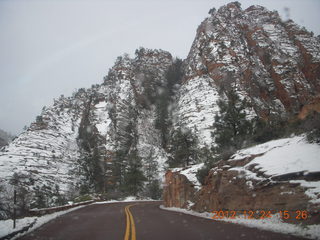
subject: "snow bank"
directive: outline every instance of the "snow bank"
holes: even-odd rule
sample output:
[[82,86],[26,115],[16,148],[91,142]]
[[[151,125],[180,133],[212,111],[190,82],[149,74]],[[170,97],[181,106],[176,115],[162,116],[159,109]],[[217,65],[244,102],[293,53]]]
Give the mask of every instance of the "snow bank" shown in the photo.
[[[211,221],[221,221],[239,224],[249,227],[264,230],[282,233],[287,234],[313,239],[320,239],[320,225],[307,225],[309,226],[284,223],[280,218],[280,216],[275,214],[271,218],[261,219],[247,219],[243,216],[239,216],[238,218],[232,219],[226,219],[228,218],[213,220]],[[212,213],[206,212],[201,213],[190,210],[183,209],[174,207],[168,208],[161,205],[160,208],[164,210],[178,212],[208,219],[212,219],[213,215]]]
[[20,219],[17,220],[15,229],[13,229],[13,222],[11,219],[9,220],[0,221],[0,237],[3,237],[13,232],[20,230],[25,227],[29,225],[36,220],[36,222],[27,232],[20,234],[17,235],[14,239],[34,230],[39,227],[48,222],[62,215],[67,213],[81,208],[86,206],[79,206],[74,208],[63,211],[61,211],[46,215],[39,217],[28,217]]
[[100,204],[113,203],[130,202],[138,202],[153,201],[157,201],[159,200],[149,199],[150,198],[144,199],[140,199],[134,196],[129,196],[124,199],[122,200],[111,200],[98,202],[92,203],[95,204]]

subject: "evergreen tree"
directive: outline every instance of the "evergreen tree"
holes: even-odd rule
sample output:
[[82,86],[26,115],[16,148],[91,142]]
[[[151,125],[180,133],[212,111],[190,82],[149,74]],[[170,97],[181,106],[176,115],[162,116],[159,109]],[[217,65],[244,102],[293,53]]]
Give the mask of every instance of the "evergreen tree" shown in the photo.
[[31,207],[34,208],[44,208],[48,206],[47,201],[46,192],[45,192],[43,187],[39,188],[41,187],[36,186],[34,190],[34,194],[35,200],[32,204]]
[[89,100],[87,103],[83,113],[79,128],[79,133],[78,142],[81,148],[82,152],[81,157],[79,161],[87,181],[87,183],[82,183],[90,189],[93,189],[89,192],[104,192],[104,163],[101,157],[104,155],[103,148],[99,147],[103,144],[103,140],[96,129],[95,125],[91,124],[90,119],[90,113],[91,105],[93,101],[93,95],[90,95]]
[[127,155],[126,151],[120,149],[115,152],[115,156],[113,160],[111,169],[112,171],[111,179],[110,184],[111,182],[110,188],[111,186],[112,190],[115,190],[115,188],[118,188],[124,184],[124,177],[126,162],[126,155]]
[[[132,159],[131,160],[132,151],[135,152],[136,147],[138,139],[138,135],[135,126],[135,120],[137,115],[135,107],[130,107],[128,110],[128,116],[129,122],[128,120],[124,121],[118,121],[118,126],[116,136],[116,142],[117,144],[116,149],[117,149],[113,157],[111,162],[110,167],[111,172],[108,177],[108,192],[112,191],[113,192],[119,191],[120,188],[127,193],[127,187],[128,171],[127,173],[128,168],[135,167],[135,165],[131,163]],[[139,156],[133,156],[135,158]]]
[[66,198],[62,195],[61,196],[60,189],[59,185],[56,184],[55,186],[55,190],[54,194],[55,202],[56,205],[63,205],[67,203],[67,202]]
[[183,66],[183,62],[181,59],[177,58],[176,58],[173,63],[169,68],[167,72],[166,73],[167,88],[169,92],[169,96],[172,97],[175,93],[175,87],[176,85],[181,83],[181,80],[183,76],[183,69],[182,64]]
[[137,150],[134,150],[129,154],[128,159],[128,164],[124,177],[124,183],[123,188],[125,192],[131,195],[137,195],[140,190],[142,189],[143,185],[143,184],[146,179],[141,169],[142,166],[140,156],[139,158]]
[[160,186],[160,183],[158,179],[158,163],[154,155],[155,153],[154,149],[152,148],[150,151],[149,156],[148,154],[145,170],[146,168],[146,178],[147,182],[146,187],[146,196],[151,198],[154,199],[160,199],[160,198],[162,194],[162,190]]
[[246,114],[245,110],[247,106],[245,99],[241,101],[238,95],[234,91],[230,91],[227,95],[228,99],[226,102],[221,100],[218,101],[219,113],[215,117],[215,121],[213,125],[215,129],[214,135],[216,143],[218,147],[218,151],[222,151],[228,149],[237,149],[242,146],[243,142],[246,138],[246,135],[250,134],[251,129],[250,125],[250,121],[246,120]]
[[170,104],[172,104],[172,98],[174,95],[176,90],[176,86],[180,83],[183,75],[182,66],[182,60],[177,58],[169,68],[167,71],[165,76],[166,80],[165,86],[158,86],[156,105],[156,112],[155,127],[160,130],[162,143],[162,148],[166,148],[168,140],[168,130],[171,125],[171,114],[169,111]]
[[148,154],[145,170],[146,168],[146,177],[148,182],[150,182],[155,179],[155,177],[157,174],[158,167],[158,163],[154,155],[155,152],[153,148],[152,148],[149,153],[149,156]]
[[[24,183],[26,179],[28,179],[29,178],[25,175],[20,173],[15,172],[9,182],[14,188],[16,191],[17,202],[16,205],[16,212],[17,216],[22,216],[28,211],[31,197],[29,192],[28,192],[24,186]],[[9,196],[12,197],[14,196]],[[0,205],[1,207],[1,203]]]
[[158,179],[155,179],[153,180],[147,184],[147,186],[148,196],[152,199],[157,200],[161,198],[162,194],[162,189],[160,187],[160,183]]
[[171,124],[171,120],[170,122],[168,107],[170,103],[169,95],[167,89],[163,88],[162,87],[160,92],[161,92],[160,96],[158,96],[156,104],[156,111],[155,128],[159,130],[160,130],[162,146],[164,148],[166,148],[168,135],[168,129]]
[[171,141],[171,145],[169,151],[171,155],[168,161],[169,167],[182,167],[199,162],[199,157],[197,148],[198,144],[198,140],[196,136],[194,135],[190,129],[184,128],[177,128],[173,133],[173,135]]
[[213,151],[206,147],[203,147],[200,152],[200,158],[202,163],[203,161],[204,165],[204,166],[198,170],[196,176],[199,181],[203,186],[205,182],[205,180],[206,176],[207,177],[210,170],[216,162],[220,160],[220,157],[214,154]]

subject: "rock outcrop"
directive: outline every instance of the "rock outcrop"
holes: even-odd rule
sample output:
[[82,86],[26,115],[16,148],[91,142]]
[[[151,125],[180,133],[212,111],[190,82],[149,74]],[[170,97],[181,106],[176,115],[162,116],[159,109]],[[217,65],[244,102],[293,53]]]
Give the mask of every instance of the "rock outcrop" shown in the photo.
[[193,184],[189,181],[185,175],[176,172],[168,171],[165,175],[165,184],[164,182],[165,190],[163,196],[164,205],[167,207],[174,207],[185,208],[189,207],[190,203],[194,203],[196,190]]
[[[320,166],[317,160],[317,156],[320,152],[320,147],[316,144],[311,144],[303,143],[303,139],[297,137],[290,139],[276,140],[247,149],[239,151],[227,161],[221,161],[216,164],[207,177],[204,184],[200,190],[196,189],[183,173],[169,171],[166,175],[166,185],[164,189],[164,205],[168,207],[175,207],[190,208],[195,211],[206,212],[223,210],[236,211],[240,212],[244,210],[263,210],[275,212],[284,211],[289,211],[293,215],[297,210],[304,211],[308,211],[310,217],[303,223],[319,223],[320,221],[318,210],[320,203],[320,190],[319,186],[320,176]],[[269,161],[276,153],[285,152],[292,149],[297,148],[297,144],[304,145],[301,149],[297,149],[297,151],[302,151],[306,159],[300,159],[301,155],[293,153],[288,155],[285,165],[279,163],[275,170],[271,170]],[[297,168],[301,171],[295,171],[294,167],[298,158],[301,162]],[[287,221],[294,221],[297,219],[291,218]],[[313,170],[308,171],[309,168]]]
[[265,8],[260,6],[252,6],[244,10],[235,2],[222,7],[218,11],[210,10],[210,16],[203,21],[198,28],[197,33],[185,63],[185,74],[182,85],[177,97],[177,123],[193,128],[202,136],[202,142],[208,144],[212,143],[211,128],[217,108],[217,100],[225,98],[225,93],[231,89],[236,90],[239,95],[250,102],[252,108],[247,111],[252,116],[258,116],[264,119],[288,119],[295,118],[301,111],[305,111],[304,106],[312,104],[320,93],[320,41],[305,29],[300,27],[292,21],[282,21],[277,11],[269,11]]

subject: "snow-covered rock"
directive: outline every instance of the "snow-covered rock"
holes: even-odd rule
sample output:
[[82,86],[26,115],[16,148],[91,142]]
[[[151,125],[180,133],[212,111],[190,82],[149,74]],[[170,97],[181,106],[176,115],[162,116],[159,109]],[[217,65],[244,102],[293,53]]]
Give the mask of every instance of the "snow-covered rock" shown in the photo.
[[[211,211],[224,209],[233,210],[243,209],[254,210],[289,211],[303,210],[308,211],[309,218],[303,222],[311,224],[319,221],[317,217],[320,201],[320,167],[319,163],[320,145],[307,142],[305,136],[301,135],[267,142],[245,149],[240,150],[232,156],[229,160],[217,162],[210,172],[205,183],[199,191],[194,188],[189,190],[189,182],[193,182],[194,172],[192,169],[197,169],[200,165],[185,169],[173,169],[173,174],[170,170],[166,176],[166,181],[167,185],[164,190],[164,195],[169,197],[164,199],[164,205],[168,207],[179,207],[190,208],[197,211]],[[186,183],[176,180],[186,176],[191,180]],[[189,199],[194,203],[190,205],[185,204]],[[186,188],[190,194],[186,195]]]

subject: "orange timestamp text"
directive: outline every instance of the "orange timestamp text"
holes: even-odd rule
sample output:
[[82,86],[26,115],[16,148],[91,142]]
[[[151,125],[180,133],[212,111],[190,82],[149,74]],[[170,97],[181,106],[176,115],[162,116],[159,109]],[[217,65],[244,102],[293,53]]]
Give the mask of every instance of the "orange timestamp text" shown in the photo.
[[295,211],[289,210],[278,211],[264,210],[220,210],[218,211],[212,211],[211,213],[213,214],[212,219],[216,220],[221,219],[234,219],[238,218],[253,219],[265,219],[270,218],[274,215],[277,214],[281,217],[279,218],[286,220],[291,219],[302,220],[306,220],[308,217],[308,212],[305,210],[293,210]]

